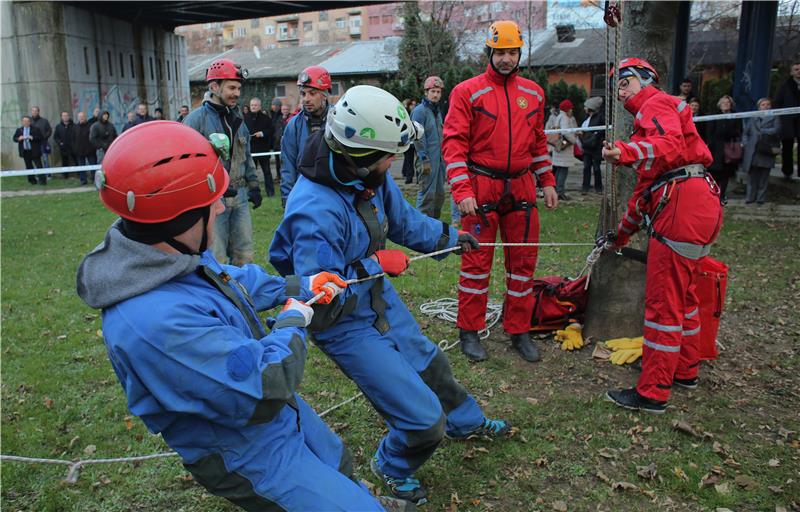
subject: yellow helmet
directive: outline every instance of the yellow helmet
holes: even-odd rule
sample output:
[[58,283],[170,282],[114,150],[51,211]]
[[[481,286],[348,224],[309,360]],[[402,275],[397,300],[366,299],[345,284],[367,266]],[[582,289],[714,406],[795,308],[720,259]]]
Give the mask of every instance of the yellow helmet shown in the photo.
[[521,32],[518,26],[515,22],[508,20],[494,22],[490,27],[488,36],[486,40],[486,46],[497,49],[516,48],[520,48],[524,45]]

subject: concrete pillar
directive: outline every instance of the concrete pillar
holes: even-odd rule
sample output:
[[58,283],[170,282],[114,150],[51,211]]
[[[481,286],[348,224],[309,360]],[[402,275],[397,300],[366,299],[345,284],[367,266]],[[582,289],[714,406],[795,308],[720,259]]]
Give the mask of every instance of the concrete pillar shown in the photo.
[[[0,2],[2,25],[2,103],[2,169],[22,168],[23,164],[11,139],[14,129],[20,125],[20,117],[28,112],[32,105],[40,106],[42,115],[55,127],[63,110],[68,111],[74,119],[80,110],[90,115],[95,106],[108,111],[119,132],[126,121],[127,112],[133,110],[140,101],[148,104],[151,115],[156,107],[161,107],[169,118],[174,118],[181,104],[189,104],[189,86],[186,65],[186,46],[182,37],[156,26],[147,26],[94,13],[90,3],[81,8],[59,2]],[[59,164],[60,154],[51,159],[51,165]]]

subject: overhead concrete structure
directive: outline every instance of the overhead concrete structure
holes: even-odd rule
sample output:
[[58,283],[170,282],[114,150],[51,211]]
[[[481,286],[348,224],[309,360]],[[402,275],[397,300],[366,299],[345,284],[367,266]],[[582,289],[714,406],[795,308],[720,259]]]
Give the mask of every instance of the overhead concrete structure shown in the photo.
[[[222,2],[187,1],[165,2],[137,1],[58,2],[20,1],[0,1],[2,60],[0,83],[2,103],[0,168],[7,169],[24,167],[12,138],[13,131],[21,124],[21,116],[29,113],[31,105],[40,106],[42,115],[55,126],[62,110],[70,112],[74,119],[79,111],[90,113],[96,107],[110,111],[112,122],[120,129],[126,120],[126,116],[140,101],[148,104],[151,115],[156,107],[162,108],[167,119],[174,119],[181,105],[190,103],[184,39],[172,32],[177,25],[268,16],[382,2],[359,1],[353,2],[320,1],[262,2],[233,0]],[[55,148],[50,165],[60,165],[60,156]]]
[[[55,2],[0,2],[2,25],[2,71],[0,81],[2,98],[2,168],[19,168],[22,163],[12,139],[13,130],[20,125],[21,116],[28,114],[31,106],[40,106],[42,115],[55,127],[62,111],[69,111],[74,120],[78,111],[85,111],[89,117],[95,107],[109,111],[113,122],[119,130],[126,121],[127,112],[134,110],[139,101],[148,104],[151,115],[156,107],[163,108],[166,118],[174,118],[181,104],[189,104],[189,86],[186,71],[186,53],[183,38],[158,26],[138,24],[104,15],[72,5]],[[60,161],[59,153],[55,150],[54,164]]]

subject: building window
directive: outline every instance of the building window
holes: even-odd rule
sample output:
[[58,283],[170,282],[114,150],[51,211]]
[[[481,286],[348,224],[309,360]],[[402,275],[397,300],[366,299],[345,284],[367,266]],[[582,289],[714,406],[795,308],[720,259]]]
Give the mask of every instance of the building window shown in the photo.
[[242,37],[246,36],[248,30],[244,27],[237,27],[234,31],[234,37]]
[[129,55],[130,59],[130,63],[131,77],[134,78],[135,78],[135,66],[133,53]]
[[349,21],[350,23],[350,27],[356,29],[356,28],[360,28],[361,24],[361,18],[359,17],[351,17]]
[[331,93],[329,93],[333,96],[338,96],[340,93],[340,83],[336,82],[332,82],[331,87]]
[[109,76],[113,76],[113,63],[112,54],[110,50],[107,51],[107,56],[109,72]]
[[329,16],[327,11],[320,11],[319,14],[319,21],[327,21]]
[[288,25],[286,24],[280,24],[279,27],[279,38],[284,39],[288,37]]
[[125,77],[124,68],[124,60],[122,52],[121,53],[120,51],[119,56],[120,75],[123,79]]
[[393,20],[393,16],[391,15],[383,15],[381,20],[382,24],[391,24]]
[[85,72],[88,76],[90,73],[89,61],[88,52],[88,47],[84,46],[83,48],[84,60],[85,68]]
[[503,11],[503,2],[496,1],[491,3],[490,7],[492,12],[498,13]]
[[306,32],[311,32],[313,28],[312,23],[311,21],[304,21],[303,24],[303,31]]
[[592,90],[604,90],[607,84],[606,79],[606,74],[595,74],[592,79]]
[[175,81],[177,82],[179,81],[179,77],[178,64],[177,60],[175,60],[174,63]]
[[265,28],[265,34],[268,35],[274,35],[275,31],[275,26],[273,25],[266,25]]
[[369,16],[369,24],[372,25],[377,25],[380,23],[381,17],[379,16]]
[[338,18],[334,21],[336,21],[336,28],[341,29],[347,28],[346,27],[346,22],[344,18]]
[[274,49],[278,46],[275,43],[271,43],[267,45],[267,49]]
[[149,62],[150,78],[151,80],[155,80],[154,69],[153,56],[149,57]]
[[275,97],[282,97],[286,96],[286,89],[285,85],[276,84],[275,89]]
[[256,18],[257,19],[251,19],[251,28],[258,28],[260,25],[260,19]]
[[168,81],[172,80],[171,79],[171,73],[170,64],[169,60],[166,60],[166,64],[167,76]]

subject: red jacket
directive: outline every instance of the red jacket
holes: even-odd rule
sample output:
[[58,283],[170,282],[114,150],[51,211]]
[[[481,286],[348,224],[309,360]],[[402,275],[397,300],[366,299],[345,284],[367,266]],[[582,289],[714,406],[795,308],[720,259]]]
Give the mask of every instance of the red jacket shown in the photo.
[[[643,213],[652,214],[666,187],[662,188],[654,194],[649,203],[645,201],[644,194],[658,176],[691,164],[700,164],[708,168],[713,160],[709,150],[698,134],[692,118],[692,111],[685,102],[651,86],[643,89],[624,104],[625,108],[635,116],[633,133],[630,143],[616,141],[614,145],[621,150],[619,165],[633,167],[638,176],[637,183],[628,204],[627,211],[620,224],[620,229],[629,235],[638,231],[643,221]],[[708,188],[703,184],[701,190]]]
[[518,76],[516,72],[506,76],[499,74],[489,65],[486,72],[457,85],[450,94],[450,104],[443,131],[443,153],[453,196],[457,203],[469,197],[477,197],[469,179],[468,163],[473,163],[497,171],[515,175],[528,168],[535,173],[540,186],[555,186],[544,130],[544,112],[545,100],[542,88],[533,81]]

